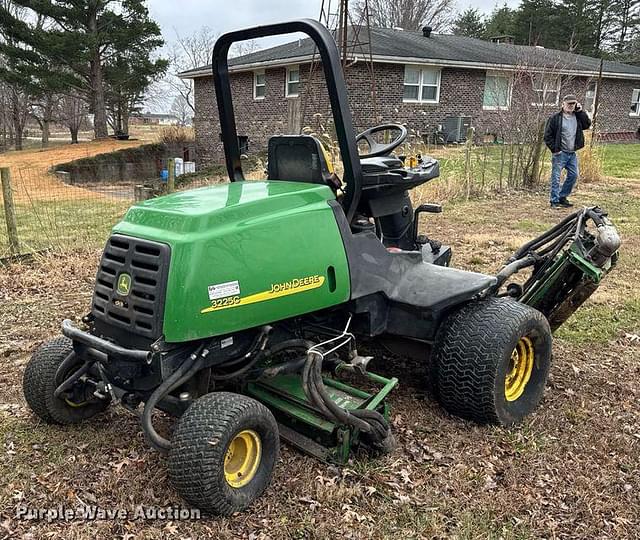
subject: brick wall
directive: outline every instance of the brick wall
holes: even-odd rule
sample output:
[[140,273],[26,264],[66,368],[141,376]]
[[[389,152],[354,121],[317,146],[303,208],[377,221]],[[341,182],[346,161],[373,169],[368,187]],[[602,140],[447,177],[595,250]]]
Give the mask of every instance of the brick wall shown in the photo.
[[[529,79],[523,77],[514,86],[511,109],[507,111],[487,111],[482,108],[486,72],[481,70],[442,68],[439,103],[435,104],[402,103],[404,66],[396,64],[375,64],[377,119],[375,114],[368,69],[365,63],[361,62],[347,68],[346,77],[355,131],[360,131],[377,124],[391,122],[404,123],[415,132],[426,133],[450,116],[470,116],[478,134],[500,132],[512,123],[514,117],[523,114],[532,114],[532,97]],[[265,99],[253,100],[253,73],[232,73],[231,80],[238,135],[250,137],[250,151],[264,150],[271,135],[295,132],[291,119],[295,107],[300,107],[301,125],[317,129],[331,117],[328,95],[321,68],[316,65],[316,71],[309,84],[308,64],[301,68],[301,89],[299,98],[285,98],[285,67],[266,70]],[[213,79],[209,77],[195,79],[195,94],[197,113],[194,121],[199,168],[221,160],[222,150]],[[640,119],[628,116],[632,90],[640,86],[640,81],[603,79],[600,95],[598,130],[604,133],[635,133],[640,123]],[[560,95],[575,93],[582,102],[590,79],[582,77],[563,80]],[[544,118],[558,107],[547,107],[538,113]]]

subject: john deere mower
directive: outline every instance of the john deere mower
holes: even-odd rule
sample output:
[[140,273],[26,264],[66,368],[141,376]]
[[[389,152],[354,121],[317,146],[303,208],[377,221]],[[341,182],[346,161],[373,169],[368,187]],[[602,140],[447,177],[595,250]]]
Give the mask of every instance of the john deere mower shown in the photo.
[[[408,191],[439,176],[438,161],[428,158],[402,161],[392,153],[408,136],[405,127],[393,124],[375,127],[355,137],[337,48],[331,34],[316,21],[302,20],[228,33],[219,38],[213,51],[213,74],[230,183],[168,195],[132,206],[108,238],[98,270],[91,308],[81,328],[65,319],[61,335],[38,348],[24,372],[24,394],[31,409],[44,421],[67,425],[87,420],[116,402],[137,413],[149,444],[168,455],[169,479],[185,500],[209,513],[229,514],[246,508],[269,484],[282,440],[322,460],[345,463],[357,446],[376,454],[394,448],[386,398],[398,381],[369,372],[370,357],[358,352],[360,342],[378,343],[422,359],[432,392],[448,412],[476,422],[510,425],[530,414],[541,400],[550,365],[552,334],[590,295],[616,262],[620,239],[605,213],[597,207],[582,208],[518,250],[495,276],[450,268],[451,247],[419,233],[420,214],[442,211],[435,203],[413,208]],[[227,54],[233,42],[301,31],[313,38],[321,57],[344,169],[339,181],[320,142],[312,136],[273,136],[268,145],[268,178],[264,181],[244,181],[229,80]],[[155,430],[152,417],[156,408],[177,418],[170,440]]]

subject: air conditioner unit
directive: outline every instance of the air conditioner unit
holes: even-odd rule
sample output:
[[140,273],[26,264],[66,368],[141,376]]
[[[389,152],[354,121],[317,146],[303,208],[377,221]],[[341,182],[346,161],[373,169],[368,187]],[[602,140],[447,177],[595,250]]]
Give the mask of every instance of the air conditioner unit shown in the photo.
[[445,119],[444,128],[445,138],[447,143],[461,143],[466,141],[466,136],[467,130],[472,124],[472,118],[467,116],[458,116],[456,117],[449,117]]

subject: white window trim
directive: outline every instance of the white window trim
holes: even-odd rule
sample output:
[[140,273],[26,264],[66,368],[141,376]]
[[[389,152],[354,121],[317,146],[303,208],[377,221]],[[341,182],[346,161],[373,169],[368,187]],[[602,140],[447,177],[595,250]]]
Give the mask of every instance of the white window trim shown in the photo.
[[484,93],[483,94],[483,110],[494,111],[508,111],[511,107],[513,84],[513,76],[509,73],[501,71],[487,70],[485,74],[485,87],[484,92],[486,91],[487,77],[504,78],[508,80],[508,89],[507,106],[484,106]]
[[[438,104],[439,102],[441,83],[441,69],[433,66],[419,65],[405,65],[405,78],[407,66],[408,68],[419,70],[420,74],[419,80],[417,84],[418,88],[418,99],[416,100],[402,97],[403,103],[432,104]],[[435,100],[422,100],[422,86],[434,86],[431,84],[423,85],[423,70],[436,71],[437,77],[436,95]],[[406,85],[403,77],[403,95],[404,93],[404,87]],[[416,86],[416,84],[408,84],[408,86]]]
[[266,74],[265,70],[259,70],[253,72],[253,99],[257,101],[260,100],[264,100],[265,96],[258,96],[256,91],[258,86],[257,81],[257,75],[265,75],[265,79],[263,84],[258,85],[265,88],[265,94],[266,96]]
[[[299,92],[294,94],[289,92],[289,75],[290,71],[298,71],[298,79],[297,84],[300,85],[300,70],[299,65],[286,66],[285,83],[285,98],[295,98],[299,97]],[[294,82],[296,81],[291,81]]]
[[[541,90],[543,90],[543,103],[535,102],[531,103],[531,106],[543,107],[547,107],[556,106],[559,104],[560,93],[561,89],[561,75],[556,77],[557,82],[556,95],[556,99],[554,103],[550,103],[544,102],[545,94],[550,91],[548,86],[547,90],[541,89],[537,89],[534,85],[536,79],[532,78],[532,87],[534,92]],[[541,73],[543,79],[545,74]]]
[[[632,117],[640,117],[640,88],[636,88],[632,89],[632,100],[633,98],[633,93],[637,91],[638,93],[638,104],[637,111],[634,113],[630,111],[629,112],[629,116]],[[631,105],[635,102],[631,101]]]
[[[587,84],[585,92],[585,96],[583,105],[583,109],[589,116],[591,118],[594,112],[596,98],[598,94],[598,80],[590,80]],[[588,98],[587,94],[588,94],[591,83],[595,85],[592,105],[591,109],[587,109],[586,105]]]

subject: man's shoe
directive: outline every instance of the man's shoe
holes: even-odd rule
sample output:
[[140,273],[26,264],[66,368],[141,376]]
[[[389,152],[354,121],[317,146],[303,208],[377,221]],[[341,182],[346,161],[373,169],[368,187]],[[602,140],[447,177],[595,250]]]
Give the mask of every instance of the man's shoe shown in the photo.
[[551,208],[554,209],[559,209],[563,207],[557,202],[551,202],[550,205]]
[[573,204],[565,197],[563,197],[559,199],[559,203],[558,203],[561,207],[570,208],[568,207],[573,207]]

